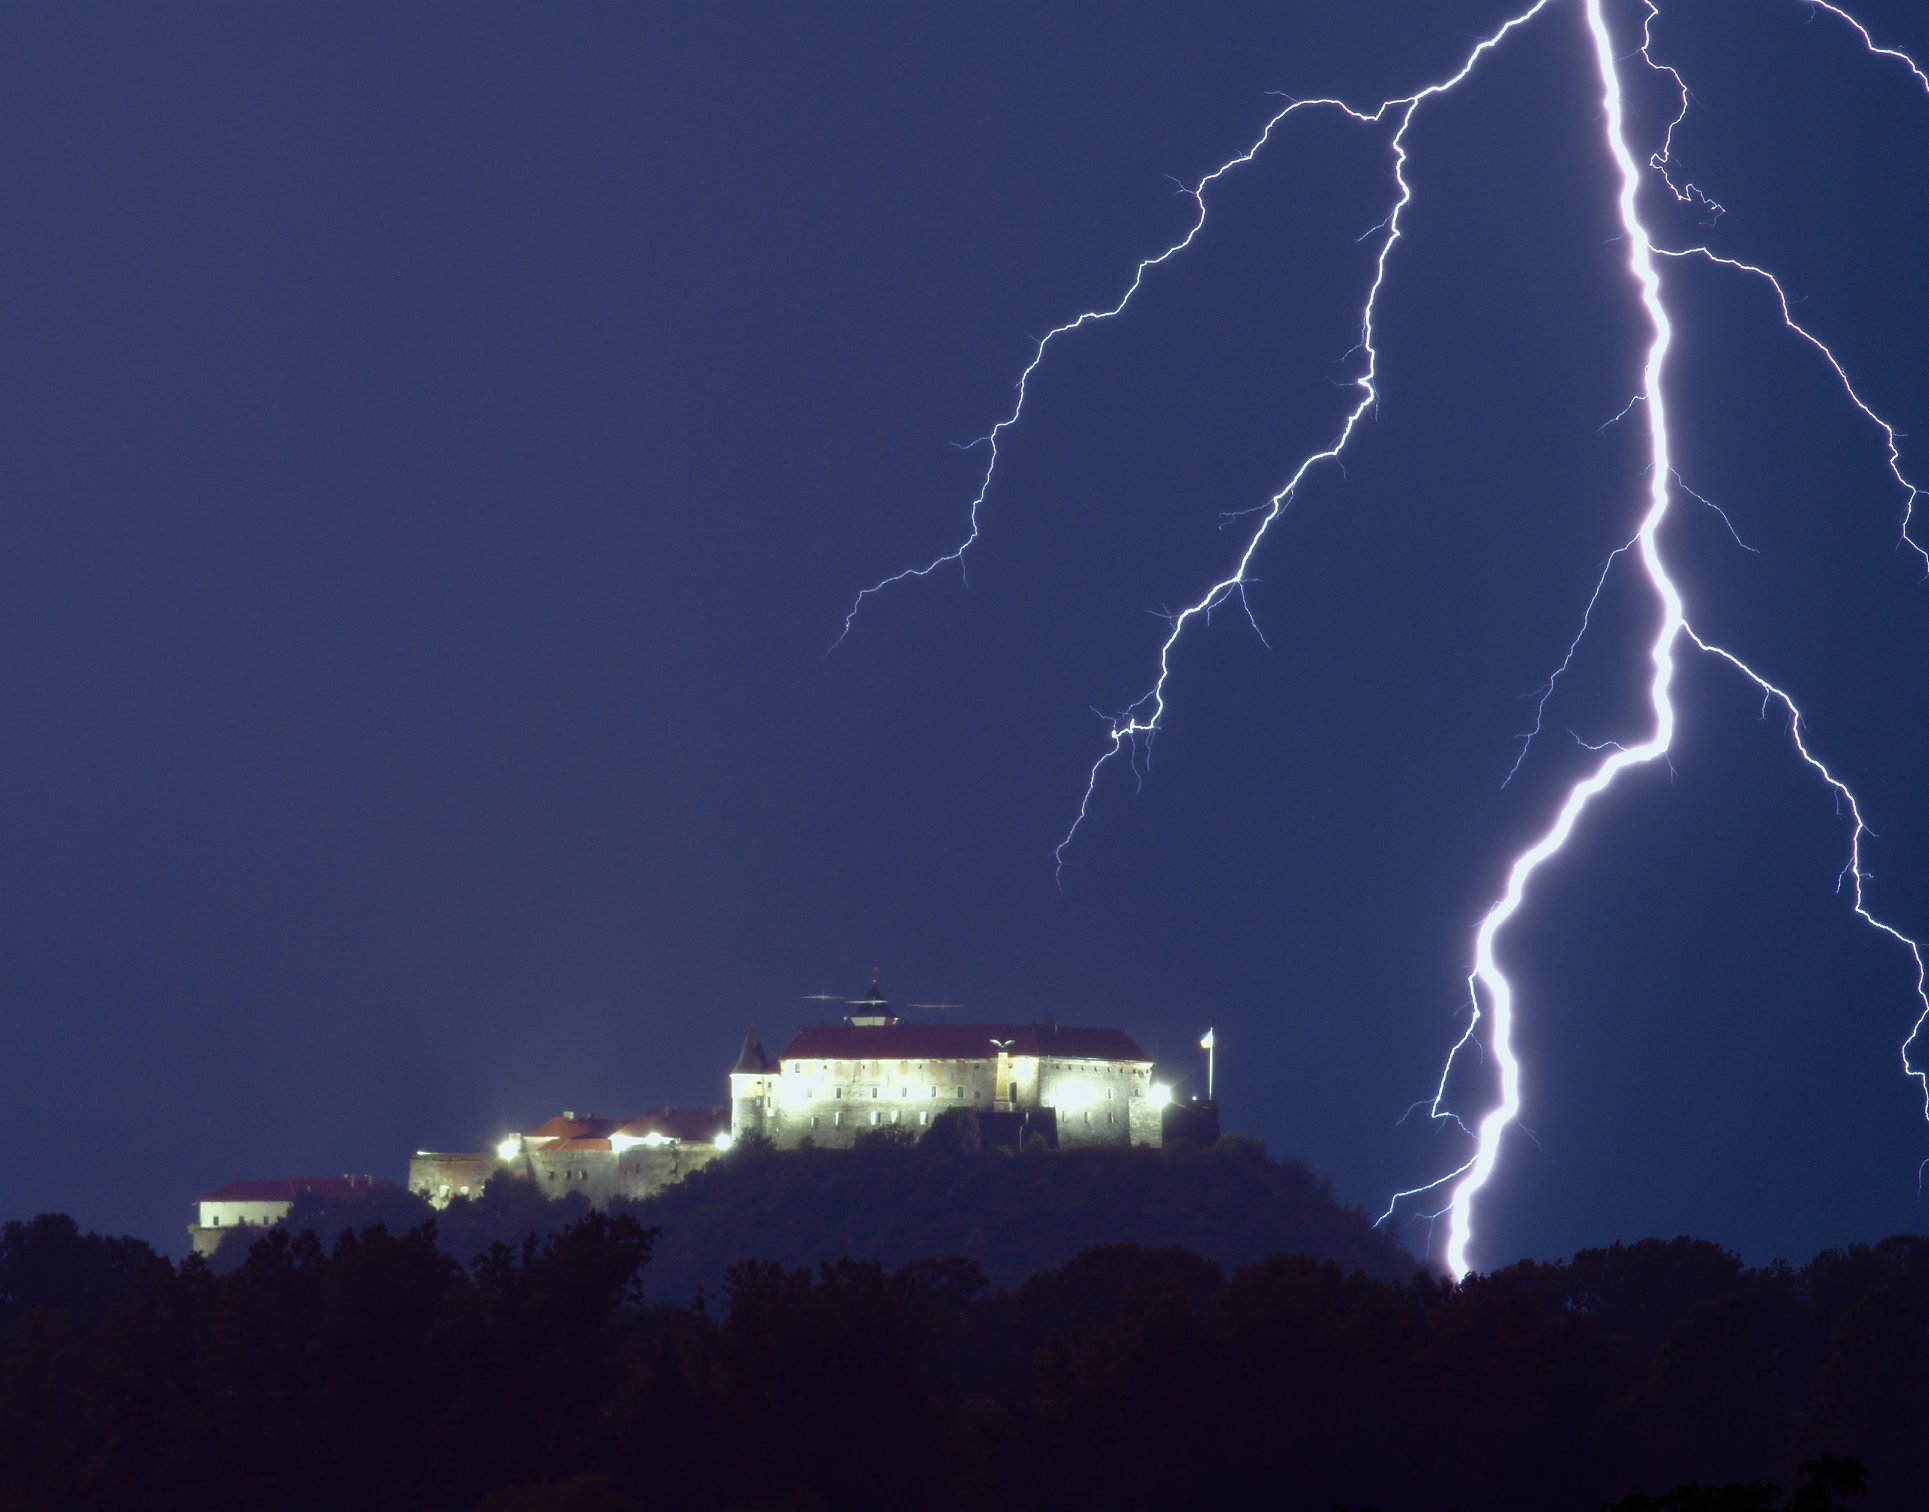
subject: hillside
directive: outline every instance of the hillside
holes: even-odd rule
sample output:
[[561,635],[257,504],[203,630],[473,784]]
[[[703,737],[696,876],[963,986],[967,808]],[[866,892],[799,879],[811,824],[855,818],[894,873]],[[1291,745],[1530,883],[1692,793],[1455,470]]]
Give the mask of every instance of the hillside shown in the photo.
[[966,1255],[979,1264],[995,1286],[1009,1286],[1096,1245],[1118,1242],[1185,1248],[1229,1268],[1280,1253],[1307,1255],[1380,1280],[1409,1280],[1421,1263],[1332,1196],[1325,1182],[1295,1160],[1273,1160],[1257,1142],[1228,1137],[1209,1147],[963,1153],[930,1139],[914,1147],[879,1142],[851,1151],[744,1149],[654,1198],[615,1208],[663,1231],[646,1281],[653,1301],[680,1303],[701,1286],[714,1293],[728,1264],[751,1255],[795,1268],[846,1256],[896,1265],[925,1256]]

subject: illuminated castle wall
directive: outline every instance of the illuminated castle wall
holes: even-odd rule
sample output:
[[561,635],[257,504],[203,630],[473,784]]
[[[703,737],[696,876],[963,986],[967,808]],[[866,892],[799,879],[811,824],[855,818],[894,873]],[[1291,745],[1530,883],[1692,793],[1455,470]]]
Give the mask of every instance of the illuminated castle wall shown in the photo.
[[532,1181],[550,1198],[581,1192],[599,1208],[613,1198],[640,1199],[663,1189],[710,1162],[729,1145],[729,1125],[723,1109],[687,1110],[667,1109],[630,1120],[610,1119],[567,1112],[526,1133],[511,1133],[491,1152],[416,1152],[409,1163],[408,1188],[439,1208],[458,1197],[477,1197],[491,1177],[503,1172]]
[[906,1025],[880,1011],[840,1025],[805,1028],[775,1060],[767,1056],[753,1028],[731,1076],[731,1135],[761,1134],[780,1147],[795,1148],[807,1139],[819,1146],[848,1147],[866,1132],[894,1126],[918,1135],[945,1111],[959,1108],[982,1114],[1031,1114],[1040,1132],[1053,1131],[1060,1147],[1094,1144],[1161,1145],[1166,1092],[1152,1083],[1152,1061],[1121,1030],[1034,1024]]
[[529,1180],[551,1198],[580,1191],[595,1205],[650,1196],[701,1168],[746,1136],[763,1136],[779,1147],[849,1148],[866,1133],[895,1128],[917,1137],[948,1110],[980,1114],[1004,1142],[1021,1142],[1033,1132],[1062,1147],[1108,1144],[1161,1146],[1170,1095],[1152,1081],[1153,1061],[1121,1030],[1042,1024],[902,1024],[872,986],[870,997],[851,1004],[861,1011],[842,1024],[805,1027],[775,1059],[767,1055],[753,1027],[729,1076],[729,1109],[674,1110],[622,1121],[565,1113],[526,1133],[512,1133],[488,1152],[417,1151],[409,1163],[408,1187],[439,1208],[458,1198],[478,1197],[491,1177],[505,1173]]

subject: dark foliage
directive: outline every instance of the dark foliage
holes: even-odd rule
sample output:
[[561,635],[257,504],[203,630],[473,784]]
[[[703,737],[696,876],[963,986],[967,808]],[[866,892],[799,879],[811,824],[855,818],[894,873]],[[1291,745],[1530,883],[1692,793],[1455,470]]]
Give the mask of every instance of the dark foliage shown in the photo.
[[984,1144],[969,1114],[941,1116],[915,1146],[898,1130],[882,1130],[850,1150],[741,1150],[628,1212],[664,1232],[651,1279],[657,1301],[679,1302],[721,1284],[726,1267],[743,1255],[760,1254],[795,1269],[846,1256],[874,1259],[889,1267],[926,1255],[968,1254],[997,1286],[1013,1285],[1096,1245],[1122,1242],[1187,1248],[1229,1269],[1277,1253],[1307,1254],[1383,1280],[1404,1280],[1419,1264],[1358,1211],[1337,1203],[1324,1181],[1295,1160],[1273,1160],[1257,1142],[1225,1137],[1209,1148],[1034,1150],[1018,1153]]
[[1689,1239],[1616,1247],[1449,1284],[1424,1273],[1403,1284],[1284,1255],[1230,1270],[1187,1249],[1104,1245],[999,1291],[971,1259],[734,1263],[706,1305],[646,1308],[640,1291],[657,1235],[628,1217],[590,1213],[545,1236],[489,1244],[465,1267],[443,1250],[433,1226],[267,1234],[225,1275],[197,1259],[173,1268],[133,1243],[85,1235],[55,1216],[6,1226],[0,1243],[0,1508],[411,1508],[521,1512],[1011,1506],[1480,1508],[1488,1512],[1833,1512],[1922,1506],[1929,1241],[1907,1237],[1759,1271]]

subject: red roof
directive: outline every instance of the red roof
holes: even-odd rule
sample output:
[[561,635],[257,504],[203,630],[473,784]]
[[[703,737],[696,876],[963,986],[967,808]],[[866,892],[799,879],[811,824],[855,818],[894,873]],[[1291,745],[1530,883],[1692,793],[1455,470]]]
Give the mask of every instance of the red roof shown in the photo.
[[575,1117],[560,1115],[550,1119],[537,1128],[526,1133],[523,1137],[530,1141],[597,1139],[604,1140],[622,1126],[623,1120],[613,1118]]
[[378,1189],[394,1189],[394,1182],[367,1176],[281,1178],[233,1181],[197,1200],[204,1202],[292,1202],[299,1196],[318,1195],[331,1200],[362,1196]]
[[707,1143],[729,1130],[729,1117],[726,1109],[688,1109],[666,1108],[657,1112],[645,1114],[623,1125],[617,1132],[625,1137],[642,1138],[653,1133],[666,1139],[689,1143]]
[[779,1060],[875,1060],[888,1059],[957,1060],[989,1058],[1001,1049],[992,1041],[1007,1042],[1010,1055],[1058,1059],[1099,1060],[1150,1063],[1151,1059],[1122,1030],[1034,1024],[945,1024],[920,1025],[900,1024],[869,1026],[841,1025],[811,1026],[800,1031]]

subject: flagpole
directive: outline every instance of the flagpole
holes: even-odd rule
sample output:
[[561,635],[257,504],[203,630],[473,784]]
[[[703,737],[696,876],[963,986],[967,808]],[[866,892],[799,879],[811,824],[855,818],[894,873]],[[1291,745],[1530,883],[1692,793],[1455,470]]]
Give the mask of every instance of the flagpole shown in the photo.
[[1214,1063],[1216,1047],[1216,1037],[1214,1029],[1209,1027],[1200,1042],[1202,1048],[1206,1048],[1208,1055],[1208,1101],[1213,1101]]

